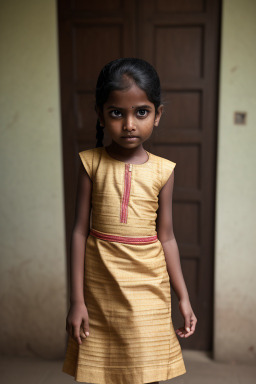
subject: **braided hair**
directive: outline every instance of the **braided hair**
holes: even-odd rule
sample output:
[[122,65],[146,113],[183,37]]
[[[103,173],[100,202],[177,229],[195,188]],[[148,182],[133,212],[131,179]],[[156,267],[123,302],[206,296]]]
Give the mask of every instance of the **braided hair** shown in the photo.
[[[136,58],[120,58],[110,62],[104,66],[99,75],[96,86],[96,102],[95,109],[98,110],[103,111],[103,107],[108,98],[110,93],[115,90],[122,90],[129,89],[134,83],[147,94],[148,100],[154,104],[156,112],[161,103],[161,92],[160,81],[157,73],[153,66],[144,60]],[[104,127],[101,126],[98,118],[96,126],[97,131],[96,136],[97,142],[95,147],[103,147]]]

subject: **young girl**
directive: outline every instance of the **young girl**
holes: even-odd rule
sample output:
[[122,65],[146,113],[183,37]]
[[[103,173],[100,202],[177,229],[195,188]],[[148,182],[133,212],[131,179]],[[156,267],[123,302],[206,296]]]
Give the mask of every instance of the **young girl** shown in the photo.
[[[197,320],[192,309],[181,269],[178,247],[173,233],[172,214],[172,197],[175,163],[146,151],[143,146],[159,123],[163,109],[161,104],[160,83],[155,69],[143,59],[127,58],[112,61],[103,68],[99,76],[96,89],[97,131],[98,142],[96,148],[80,152],[81,163],[76,210],[76,218],[72,236],[71,259],[71,287],[70,308],[67,318],[68,345],[63,370],[80,382],[107,384],[142,384],[167,380],[186,372],[179,342],[176,333],[185,339],[194,333]],[[184,325],[175,332],[172,325],[170,282],[179,300],[179,308],[184,318]],[[102,147],[103,130],[108,131],[112,141],[108,147]],[[92,224],[90,229],[90,214],[92,210]]]

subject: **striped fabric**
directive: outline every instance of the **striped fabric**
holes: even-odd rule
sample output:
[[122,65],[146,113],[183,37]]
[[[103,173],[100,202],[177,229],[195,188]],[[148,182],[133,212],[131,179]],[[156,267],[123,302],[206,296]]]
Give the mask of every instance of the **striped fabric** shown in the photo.
[[[125,178],[126,164],[109,156],[105,148],[97,148],[79,153],[86,170],[93,182],[92,207],[92,228],[86,244],[85,255],[85,267],[84,294],[89,316],[90,335],[79,347],[73,339],[69,338],[63,370],[80,382],[106,384],[140,384],[171,379],[186,372],[180,346],[171,321],[171,295],[169,278],[162,246],[157,237],[155,223],[159,192],[174,169],[175,163],[148,153],[149,159],[145,164],[132,164],[127,212],[127,222],[120,222],[120,215],[125,188]],[[120,237],[124,240],[153,238],[154,242],[138,243],[119,241]]]

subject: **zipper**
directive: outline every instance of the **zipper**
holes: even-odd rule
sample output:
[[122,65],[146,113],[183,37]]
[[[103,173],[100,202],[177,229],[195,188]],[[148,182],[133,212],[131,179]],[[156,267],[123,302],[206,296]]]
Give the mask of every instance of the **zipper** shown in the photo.
[[125,168],[124,187],[124,191],[121,204],[120,221],[122,223],[127,223],[128,211],[128,205],[129,201],[131,184],[132,164],[128,164],[130,163],[126,164],[125,163]]

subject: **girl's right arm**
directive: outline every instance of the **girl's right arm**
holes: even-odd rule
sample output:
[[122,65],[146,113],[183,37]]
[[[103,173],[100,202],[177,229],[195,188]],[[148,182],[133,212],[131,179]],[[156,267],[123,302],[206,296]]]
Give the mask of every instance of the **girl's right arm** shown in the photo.
[[[70,266],[70,307],[66,321],[66,329],[69,334],[78,344],[82,344],[81,336],[84,338],[89,335],[89,321],[88,314],[84,299],[84,271],[85,251],[86,243],[90,227],[91,198],[92,192],[92,182],[81,163],[78,181],[77,195],[76,202],[75,221],[71,241]],[[80,330],[82,327],[83,333],[80,335]]]

